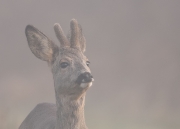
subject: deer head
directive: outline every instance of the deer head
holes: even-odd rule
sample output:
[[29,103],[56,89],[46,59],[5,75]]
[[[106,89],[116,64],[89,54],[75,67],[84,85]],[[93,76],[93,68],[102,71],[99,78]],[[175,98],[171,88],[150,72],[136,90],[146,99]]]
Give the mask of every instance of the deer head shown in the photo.
[[51,68],[52,74],[53,74],[56,97],[60,96],[67,97],[73,100],[75,100],[81,97],[92,84],[93,78],[90,71],[89,64],[90,63],[86,56],[84,54],[86,45],[84,36],[83,36],[81,27],[75,19],[72,19],[70,23],[70,27],[71,29],[69,38],[66,37],[60,25],[57,22],[54,26],[54,29],[57,37],[60,43],[60,47],[58,46],[44,34],[36,28],[33,26],[29,25],[27,26],[25,31],[29,47],[34,55],[38,58],[44,61],[48,62],[48,63]]

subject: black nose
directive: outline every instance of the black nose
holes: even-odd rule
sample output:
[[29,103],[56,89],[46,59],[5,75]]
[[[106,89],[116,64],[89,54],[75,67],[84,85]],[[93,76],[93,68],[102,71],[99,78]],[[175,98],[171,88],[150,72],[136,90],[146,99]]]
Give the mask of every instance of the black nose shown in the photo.
[[82,83],[86,83],[94,81],[93,80],[93,76],[88,72],[87,72],[80,74],[79,77],[78,77],[76,82],[80,84]]

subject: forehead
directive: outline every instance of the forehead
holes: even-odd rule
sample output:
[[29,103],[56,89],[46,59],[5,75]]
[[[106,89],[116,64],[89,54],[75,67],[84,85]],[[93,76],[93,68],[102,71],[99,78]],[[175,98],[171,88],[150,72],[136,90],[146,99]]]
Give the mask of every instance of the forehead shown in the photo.
[[65,47],[61,48],[60,49],[59,54],[60,58],[68,57],[69,58],[74,59],[78,59],[87,60],[87,57],[79,50],[75,48]]

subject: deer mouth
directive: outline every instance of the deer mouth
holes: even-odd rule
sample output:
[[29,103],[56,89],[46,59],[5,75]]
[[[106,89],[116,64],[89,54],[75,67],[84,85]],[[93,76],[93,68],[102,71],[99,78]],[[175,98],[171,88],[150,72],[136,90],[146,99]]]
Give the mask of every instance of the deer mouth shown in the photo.
[[85,80],[83,79],[80,85],[81,88],[85,88],[93,86],[92,85],[93,80],[94,82],[94,78],[89,79],[91,80]]
[[80,86],[81,88],[85,88],[93,86],[92,85],[92,80],[91,82],[85,83],[81,83]]

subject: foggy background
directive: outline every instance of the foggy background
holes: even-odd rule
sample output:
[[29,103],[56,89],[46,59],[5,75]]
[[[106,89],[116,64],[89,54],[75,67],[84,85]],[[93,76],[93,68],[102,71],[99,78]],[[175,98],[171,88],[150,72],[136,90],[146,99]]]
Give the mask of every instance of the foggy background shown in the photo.
[[85,111],[86,122],[89,129],[180,129],[180,45],[180,1],[176,0],[103,0],[49,0],[1,0],[0,3],[0,129],[17,129],[21,123],[28,114],[38,103],[45,102],[55,103],[54,90],[52,75],[46,62],[40,60],[33,55],[28,46],[24,31],[27,24],[32,24],[58,44],[53,28],[54,23],[59,22],[66,34],[69,30],[69,23],[72,18],[76,18],[82,26],[87,42],[87,48],[85,53],[91,62],[90,67],[95,80],[94,85],[87,91]]

